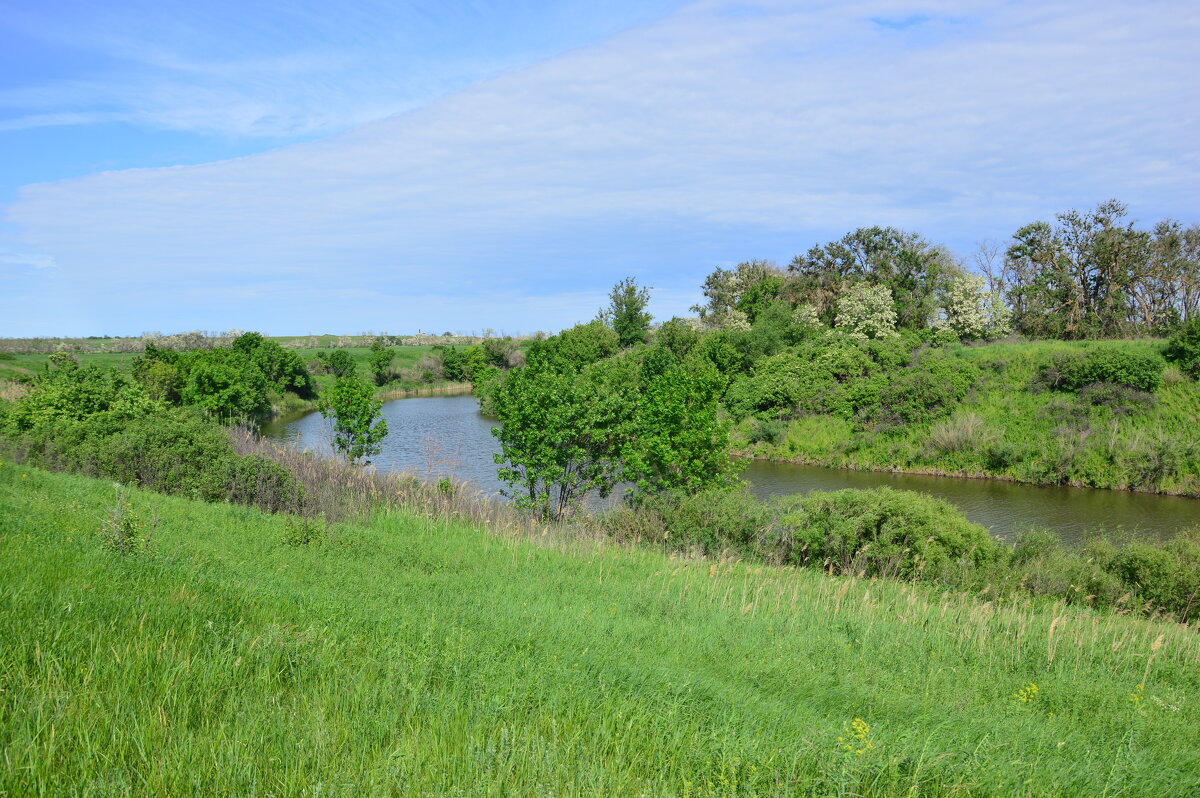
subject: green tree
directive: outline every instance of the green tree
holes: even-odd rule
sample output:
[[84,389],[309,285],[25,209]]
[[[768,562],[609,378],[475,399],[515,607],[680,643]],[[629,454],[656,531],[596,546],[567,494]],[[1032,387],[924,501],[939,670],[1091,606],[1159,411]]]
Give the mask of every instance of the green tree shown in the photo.
[[585,324],[577,325],[542,341],[535,341],[528,350],[527,361],[530,365],[542,367],[558,372],[575,372],[588,365],[615,355],[619,348],[619,339],[616,333],[599,320]]
[[54,429],[72,421],[79,421],[107,413],[115,418],[132,418],[151,413],[160,408],[160,404],[149,397],[141,385],[118,372],[90,365],[82,366],[66,353],[53,353],[45,371],[37,376],[29,392],[13,403],[4,417],[5,423],[20,432],[42,429]]
[[393,350],[385,346],[380,340],[376,339],[372,344],[370,353],[368,357],[368,364],[376,385],[381,386],[387,382],[389,375],[388,371],[395,354]]
[[636,497],[680,489],[690,493],[715,487],[726,487],[732,483],[736,470],[728,454],[728,423],[718,414],[718,401],[724,382],[713,366],[706,361],[697,358],[686,364],[671,365],[650,380],[643,390],[637,408],[632,435],[622,454],[625,480],[634,483]]
[[586,494],[594,492],[603,497],[609,495],[622,474],[619,454],[630,433],[632,412],[629,386],[635,382],[630,374],[617,375],[619,363],[612,361],[578,370],[559,371],[544,363],[512,370],[495,387],[490,404],[501,426],[492,429],[502,448],[495,458],[500,478],[511,486],[506,494],[520,506],[528,507],[548,518],[558,518],[571,511]]
[[1180,369],[1193,378],[1200,379],[1200,316],[1195,316],[1172,335],[1168,343],[1165,353],[1167,359],[1177,363]]
[[387,423],[381,416],[382,402],[375,399],[372,386],[353,376],[338,378],[333,386],[322,395],[317,408],[326,419],[333,419],[333,448],[350,462],[362,461],[367,462],[381,451],[381,443],[388,433]]
[[601,314],[603,319],[608,322],[617,334],[619,346],[625,348],[645,341],[652,316],[645,310],[649,300],[649,290],[638,287],[634,278],[630,277],[619,282],[610,290],[610,306]]
[[187,361],[187,378],[180,395],[182,404],[198,406],[226,424],[261,418],[270,411],[270,399],[268,395],[270,384],[259,368],[239,353],[224,349],[188,353]]
[[871,227],[857,229],[835,242],[812,248],[804,256],[796,256],[788,267],[793,279],[787,290],[796,296],[792,304],[805,303],[813,305],[825,323],[834,322],[842,295],[856,285],[864,283],[886,287],[890,292],[896,327],[917,330],[926,329],[935,312],[937,296],[957,268],[948,252],[944,248],[930,244],[918,234],[890,228]]
[[327,352],[322,351],[317,354],[318,359],[323,363],[328,371],[339,378],[345,378],[354,375],[356,370],[353,359],[344,349],[337,349]]
[[770,261],[756,259],[740,263],[731,271],[719,267],[707,276],[702,286],[702,290],[708,301],[703,305],[697,305],[692,308],[708,326],[723,329],[746,329],[757,317],[759,311],[778,298],[786,282],[784,273]]
[[448,380],[459,382],[475,382],[477,377],[488,364],[486,355],[481,347],[477,345],[471,345],[460,349],[454,346],[438,346],[433,348],[442,361],[443,376]]

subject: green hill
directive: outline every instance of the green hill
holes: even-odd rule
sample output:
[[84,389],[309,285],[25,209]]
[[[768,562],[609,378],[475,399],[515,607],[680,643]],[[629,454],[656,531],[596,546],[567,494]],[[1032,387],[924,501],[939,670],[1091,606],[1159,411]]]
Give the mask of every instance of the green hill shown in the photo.
[[[366,526],[340,525],[302,545],[311,529],[293,517],[132,491],[124,508],[110,483],[4,463],[0,475],[0,795],[1182,795],[1200,792],[1200,641],[1194,628],[1019,598],[998,602],[899,582],[830,577],[819,572],[682,558],[546,533],[527,536],[390,510]],[[102,545],[101,530],[115,522],[150,541],[123,554]]]

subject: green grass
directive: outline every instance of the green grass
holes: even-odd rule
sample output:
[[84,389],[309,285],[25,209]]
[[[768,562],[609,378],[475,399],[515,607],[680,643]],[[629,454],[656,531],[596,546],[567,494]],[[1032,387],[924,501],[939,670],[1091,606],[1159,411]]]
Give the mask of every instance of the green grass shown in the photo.
[[[991,344],[953,349],[954,355],[973,362],[983,372],[980,381],[947,418],[880,432],[864,431],[843,420],[823,415],[794,419],[777,443],[748,443],[755,421],[744,421],[734,433],[735,448],[745,454],[841,468],[899,470],[964,476],[993,476],[1028,483],[1155,491],[1200,496],[1200,442],[1195,423],[1200,416],[1200,385],[1170,367],[1151,407],[1115,412],[1111,408],[1083,406],[1072,393],[1030,390],[1039,366],[1058,353],[1113,347],[1141,352],[1158,352],[1164,344],[1158,340],[1070,342],[1048,341]],[[949,449],[938,446],[938,428],[960,430],[958,447]]]
[[[98,532],[115,495],[112,484],[3,463],[0,477],[0,794],[17,795],[1188,795],[1200,791],[1200,637],[1189,627],[1018,601],[994,603],[901,583],[833,578],[814,572],[670,558],[656,552],[539,535],[532,539],[399,512],[379,513],[369,526],[336,526],[322,543],[286,545],[295,521],[243,508],[130,492],[136,513],[160,519],[148,555],[118,555],[102,548]],[[839,742],[856,717],[865,720],[873,747]],[[1038,686],[1032,701],[1016,697],[1030,683]]]

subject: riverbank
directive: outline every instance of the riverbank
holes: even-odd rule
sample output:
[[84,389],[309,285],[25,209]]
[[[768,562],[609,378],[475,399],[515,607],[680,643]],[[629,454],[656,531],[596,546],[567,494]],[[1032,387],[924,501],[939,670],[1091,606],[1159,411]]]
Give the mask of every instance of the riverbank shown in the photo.
[[808,466],[864,473],[880,473],[976,480],[1042,487],[1064,487],[1094,490],[1106,490],[1151,495],[1170,496],[1184,498],[1200,498],[1200,491],[1189,492],[1168,490],[1154,490],[1131,487],[1114,487],[1098,486],[1077,481],[1055,483],[1037,482],[981,471],[947,471],[931,466],[885,466],[856,463],[846,464],[839,460],[838,464],[802,457],[783,457],[759,453],[753,449],[736,449],[731,449],[731,456],[741,460]]
[[98,534],[115,506],[112,483],[8,465],[0,466],[0,620],[4,759],[0,787],[12,794],[61,792],[90,785],[114,793],[390,792],[394,794],[500,793],[706,795],[1010,795],[1189,794],[1200,789],[1200,753],[1182,741],[1200,737],[1200,639],[1187,627],[1018,599],[992,601],[905,583],[832,577],[813,571],[690,559],[542,531],[480,526],[396,509],[306,534],[294,518],[130,490],[127,507],[153,534],[148,552],[119,555],[102,547]]
[[426,396],[450,396],[469,395],[472,391],[472,385],[468,382],[436,382],[428,385],[377,391],[374,398],[385,401]]
[[[377,390],[374,396],[376,400],[385,401],[426,396],[452,396],[470,394],[473,387],[468,383],[437,381],[429,384],[406,387],[393,387],[385,386]],[[290,392],[273,398],[269,414],[260,421],[260,425],[290,420],[317,411],[318,404],[316,399],[304,399]]]
[[[938,362],[965,375],[962,381],[970,386],[959,399],[947,400],[935,415],[902,421],[884,414],[847,416],[830,413],[762,412],[739,418],[731,437],[732,450],[738,455],[833,468],[1003,480],[1032,485],[1056,485],[1200,497],[1200,439],[1194,421],[1200,417],[1200,385],[1169,365],[1154,392],[1108,383],[1093,383],[1075,392],[1050,387],[1055,362],[1087,356],[1131,356],[1153,361],[1162,343],[1153,341],[1099,341],[1080,343],[1038,341],[951,348],[937,353]],[[857,390],[866,390],[866,377],[850,383]],[[932,373],[926,378],[936,387],[939,377]]]

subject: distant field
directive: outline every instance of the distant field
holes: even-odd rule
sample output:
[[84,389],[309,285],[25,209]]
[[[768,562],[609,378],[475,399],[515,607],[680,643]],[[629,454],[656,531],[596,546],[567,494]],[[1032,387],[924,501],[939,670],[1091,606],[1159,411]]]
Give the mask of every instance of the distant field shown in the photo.
[[1200,794],[1200,637],[1188,627],[1021,600],[997,602],[903,583],[826,577],[819,572],[670,558],[655,552],[539,536],[535,541],[400,512],[381,514],[369,526],[336,526],[325,541],[294,546],[298,521],[242,508],[132,492],[132,510],[142,519],[158,518],[149,554],[119,555],[102,549],[97,534],[115,499],[111,483],[0,464],[0,795],[258,795],[1155,796]]
[[[0,379],[16,380],[29,377],[46,367],[49,354],[16,354],[2,353],[0,357]],[[139,353],[80,353],[75,355],[81,363],[127,371]],[[395,354],[391,367],[397,371],[410,368],[423,358],[432,354],[435,349],[433,345],[390,347]],[[370,373],[367,359],[371,350],[367,347],[349,347],[344,349],[354,360],[360,377],[370,380]],[[298,348],[292,349],[306,361],[315,360],[318,351],[330,351],[319,348]],[[318,375],[319,387],[332,380],[327,375]]]

